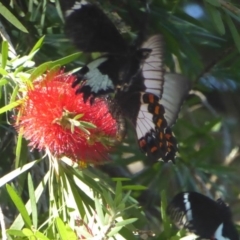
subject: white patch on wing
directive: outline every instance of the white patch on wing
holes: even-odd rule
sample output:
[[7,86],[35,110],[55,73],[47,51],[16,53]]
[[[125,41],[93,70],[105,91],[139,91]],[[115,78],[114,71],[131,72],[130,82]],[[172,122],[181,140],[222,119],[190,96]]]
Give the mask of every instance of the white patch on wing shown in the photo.
[[152,93],[161,98],[163,90],[163,81],[164,83],[163,76],[164,72],[163,67],[163,43],[162,36],[160,35],[155,35],[151,37],[145,42],[144,43],[141,48],[145,49],[149,49],[152,51],[151,52],[144,62],[143,65],[142,69],[142,73],[144,78],[144,83],[146,87],[146,92]]
[[96,93],[100,91],[98,90],[104,90],[114,89],[114,86],[111,79],[107,76],[109,75],[104,75],[99,71],[98,66],[102,65],[100,64],[107,60],[107,58],[103,57],[93,61],[89,64],[87,66],[89,69],[88,73],[85,75],[87,82],[86,81],[86,86],[90,86],[92,91]]
[[185,203],[186,217],[188,222],[193,220],[191,205],[190,201],[189,200],[189,193],[184,193],[183,197],[184,205]]
[[146,133],[150,131],[150,129],[154,129],[155,127],[155,126],[152,120],[153,115],[152,114],[148,112],[148,104],[141,104],[139,112],[137,117],[136,128],[137,135],[138,139],[145,136]]
[[166,73],[164,76],[164,88],[163,92],[162,97],[159,102],[159,103],[163,105],[165,109],[165,115],[164,115],[167,121],[168,126],[172,126],[175,122],[177,118],[181,106],[190,88],[189,83],[189,81],[183,76],[179,74],[171,73]]
[[89,4],[87,1],[83,0],[79,1],[76,1],[72,7],[70,8],[72,9],[67,10],[65,13],[65,17],[66,17],[70,16],[73,12],[79,9],[81,9],[82,6],[85,5]]
[[225,237],[222,235],[223,231],[223,223],[221,223],[218,227],[215,233],[214,234],[214,239],[221,240],[230,240],[230,239]]

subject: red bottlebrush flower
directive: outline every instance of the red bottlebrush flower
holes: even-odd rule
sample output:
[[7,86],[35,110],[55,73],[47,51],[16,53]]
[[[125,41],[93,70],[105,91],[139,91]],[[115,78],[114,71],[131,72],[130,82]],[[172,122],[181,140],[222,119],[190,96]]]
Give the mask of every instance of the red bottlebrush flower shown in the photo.
[[18,129],[22,128],[24,137],[30,142],[29,145],[40,150],[50,151],[52,155],[59,157],[66,156],[76,161],[99,163],[107,158],[107,154],[112,148],[113,142],[117,133],[116,121],[109,112],[106,100],[98,97],[93,104],[83,102],[83,96],[80,94],[76,95],[74,90],[71,85],[75,78],[73,75],[65,75],[62,71],[58,72],[49,72],[41,81],[33,82],[33,88],[28,89],[26,98],[20,108],[21,114],[17,126]]

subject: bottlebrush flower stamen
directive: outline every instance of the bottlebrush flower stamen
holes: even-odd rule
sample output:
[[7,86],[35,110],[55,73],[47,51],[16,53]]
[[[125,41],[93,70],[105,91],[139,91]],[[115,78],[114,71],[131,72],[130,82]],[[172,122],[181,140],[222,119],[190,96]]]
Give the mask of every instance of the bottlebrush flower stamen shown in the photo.
[[112,148],[113,143],[116,139],[117,129],[116,121],[109,112],[107,100],[103,98],[97,98],[92,106],[89,102],[84,103],[82,94],[75,95],[75,90],[70,86],[75,79],[75,76],[63,74],[63,72],[50,72],[40,80],[33,82],[32,88],[28,88],[19,111],[21,115],[17,124],[18,129],[22,128],[24,137],[29,141],[29,145],[40,150],[46,150],[56,157],[66,156],[75,161],[79,161],[99,163],[106,160],[108,153]]

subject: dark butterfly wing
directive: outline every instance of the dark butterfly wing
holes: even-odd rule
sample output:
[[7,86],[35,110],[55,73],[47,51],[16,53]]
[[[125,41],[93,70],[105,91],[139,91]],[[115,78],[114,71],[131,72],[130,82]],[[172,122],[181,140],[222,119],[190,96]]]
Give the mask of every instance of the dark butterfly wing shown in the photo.
[[83,0],[75,1],[77,0],[61,0],[60,2],[64,13],[65,19],[65,28],[66,34],[73,42],[78,49],[82,51],[89,52],[99,52],[120,53],[124,52],[128,47],[121,35],[118,31],[114,25],[102,11],[95,5]]
[[225,226],[224,223],[225,220],[224,215],[222,212],[222,207],[218,203],[211,199],[201,194],[194,192],[183,192],[176,195],[171,202],[168,207],[167,212],[168,214],[176,224],[179,227],[185,228],[194,233],[202,238],[211,239],[215,236],[217,229],[218,231],[218,236],[222,236],[222,228]]
[[222,229],[220,229],[221,227],[216,231],[214,236],[215,236],[218,240],[217,235],[223,236],[231,240],[239,240],[239,235],[232,221],[232,215],[229,207],[222,199],[218,199],[216,202],[221,209],[221,211],[223,215],[224,221]]
[[[221,234],[220,236],[226,237],[223,239],[238,240],[239,240],[239,235],[232,221],[226,221],[224,224],[224,228],[222,229],[222,233],[219,234]],[[217,233],[215,233],[216,240],[217,238],[218,240],[217,236]]]
[[[148,56],[143,61],[141,71],[132,83],[132,87],[126,95],[121,99],[125,99],[125,104],[121,107],[125,110],[125,115],[132,121],[135,127],[140,148],[145,152],[150,159],[154,161],[158,160],[162,160],[166,162],[170,160],[174,161],[177,150],[177,143],[170,128],[176,120],[178,114],[183,101],[189,90],[189,84],[187,79],[180,75],[176,74],[165,73],[163,63],[163,41],[161,35],[154,35],[147,40],[139,51],[145,52],[149,52]],[[139,93],[135,93],[138,89]],[[130,94],[132,92],[135,94]]]

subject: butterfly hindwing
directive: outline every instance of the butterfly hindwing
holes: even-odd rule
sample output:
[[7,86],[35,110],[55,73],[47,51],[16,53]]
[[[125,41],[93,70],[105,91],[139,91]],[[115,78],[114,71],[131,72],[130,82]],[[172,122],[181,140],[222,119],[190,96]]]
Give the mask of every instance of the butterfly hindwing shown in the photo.
[[[177,150],[177,142],[172,132],[171,127],[176,120],[183,101],[189,90],[189,85],[187,79],[178,74],[173,74],[165,73],[163,63],[163,40],[161,35],[154,35],[142,44],[140,51],[148,53],[144,59],[140,69],[141,73],[132,83],[134,87],[130,90],[134,93],[134,89],[138,89],[138,101],[130,110],[127,101],[124,107],[125,111],[127,116],[131,115],[131,119],[136,129],[139,146],[152,161],[162,160],[166,162],[170,160],[174,161]],[[136,92],[129,97],[128,103],[136,96]],[[139,110],[133,111],[133,107]],[[133,117],[133,113],[136,115]]]
[[140,147],[147,155],[152,161],[160,160],[167,161],[171,160],[174,161],[175,156],[177,149],[177,145],[176,140],[167,124],[167,122],[164,116],[165,112],[163,105],[159,104],[159,98],[152,94],[148,93],[143,93],[141,97],[141,101],[140,110],[137,117],[136,125],[136,129],[139,145]]
[[236,240],[238,239],[238,235],[235,228],[232,223],[231,219],[230,214],[225,215],[227,211],[229,214],[229,209],[225,204],[221,204],[199,193],[195,192],[181,192],[175,196],[168,206],[167,213],[179,228],[183,227],[194,233],[200,237],[200,239],[211,239],[224,240],[222,239]]

